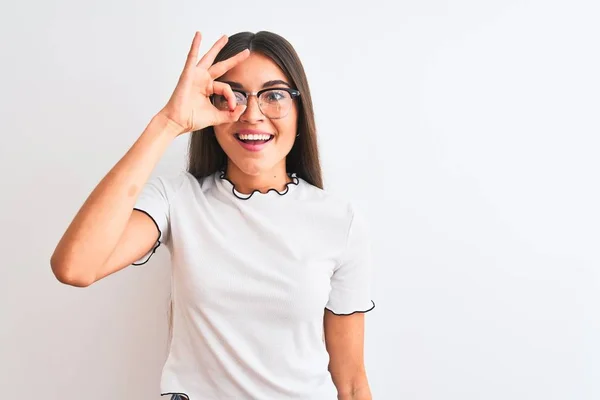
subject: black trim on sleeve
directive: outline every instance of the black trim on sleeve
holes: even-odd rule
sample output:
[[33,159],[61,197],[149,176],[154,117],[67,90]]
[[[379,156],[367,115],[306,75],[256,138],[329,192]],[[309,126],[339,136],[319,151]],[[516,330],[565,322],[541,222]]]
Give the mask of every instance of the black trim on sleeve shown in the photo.
[[190,400],[190,398],[187,394],[179,392],[165,392],[167,393],[162,393],[161,396],[165,396],[170,395],[172,396],[170,400]]
[[144,210],[137,208],[134,207],[133,210],[136,210],[143,213],[149,217],[152,220],[156,227],[158,232],[158,236],[155,244],[153,248],[152,248],[148,257],[146,260],[140,263],[132,263],[132,265],[137,266],[143,265],[147,263],[151,258],[159,247],[160,247],[161,243],[160,239],[162,235],[162,233],[157,222],[156,221],[149,213]]
[[340,316],[345,316],[352,315],[358,313],[366,313],[374,309],[375,307],[375,303],[371,299],[372,307],[366,310],[362,311],[355,311],[351,313],[345,314],[340,314],[336,313],[330,309],[326,307],[324,308],[327,310],[331,312],[332,314]]

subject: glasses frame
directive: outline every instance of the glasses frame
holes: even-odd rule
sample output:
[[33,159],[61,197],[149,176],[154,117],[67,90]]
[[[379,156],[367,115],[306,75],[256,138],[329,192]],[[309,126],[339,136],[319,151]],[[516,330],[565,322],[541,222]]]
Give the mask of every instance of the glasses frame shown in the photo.
[[[278,119],[285,118],[289,114],[289,110],[285,115],[275,118],[268,117],[263,111],[260,103],[259,98],[262,94],[266,92],[275,90],[288,92],[293,100],[300,96],[301,94],[299,90],[290,88],[282,87],[274,87],[270,88],[266,88],[255,92],[247,92],[240,89],[232,89],[233,92],[242,94],[245,98],[246,105],[248,104],[249,98],[253,96],[257,98],[258,107],[262,114],[266,117],[270,119]],[[214,94],[210,96],[212,105],[214,105]]]

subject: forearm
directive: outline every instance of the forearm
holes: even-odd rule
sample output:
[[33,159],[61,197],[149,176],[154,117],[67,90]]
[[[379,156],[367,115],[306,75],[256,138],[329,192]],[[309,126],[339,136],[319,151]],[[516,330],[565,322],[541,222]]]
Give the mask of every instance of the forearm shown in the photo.
[[126,226],[140,191],[149,178],[152,171],[167,148],[177,135],[171,123],[159,114],[151,120],[142,134],[129,150],[98,184],[85,201],[59,242],[51,258],[51,266],[56,277],[63,282],[78,286],[84,286],[90,283],[95,275],[96,271],[109,256],[113,250]]

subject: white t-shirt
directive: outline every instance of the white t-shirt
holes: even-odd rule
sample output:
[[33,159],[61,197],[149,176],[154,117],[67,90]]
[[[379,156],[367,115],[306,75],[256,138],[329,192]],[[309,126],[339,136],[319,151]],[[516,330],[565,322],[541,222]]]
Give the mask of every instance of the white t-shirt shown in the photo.
[[367,225],[351,205],[293,175],[293,180],[284,191],[255,192],[250,195],[239,193],[221,171],[200,180],[185,171],[175,176],[151,178],[141,192],[134,208],[149,214],[161,232],[154,248],[134,265],[145,264],[162,242],[170,249],[172,270],[173,325],[169,354],[162,372],[161,391],[164,395],[178,393],[187,395],[192,400],[242,399],[247,400],[336,400],[338,395],[328,370],[329,357],[323,341],[323,317],[326,308],[337,314],[349,314],[370,311],[374,306],[370,294],[371,260]]

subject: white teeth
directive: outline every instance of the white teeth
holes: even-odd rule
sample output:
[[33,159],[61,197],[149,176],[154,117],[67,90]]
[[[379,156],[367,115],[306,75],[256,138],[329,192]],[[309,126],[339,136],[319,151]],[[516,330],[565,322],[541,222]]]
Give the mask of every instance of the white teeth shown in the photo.
[[272,135],[264,134],[239,134],[238,137],[243,140],[269,140],[271,136]]

